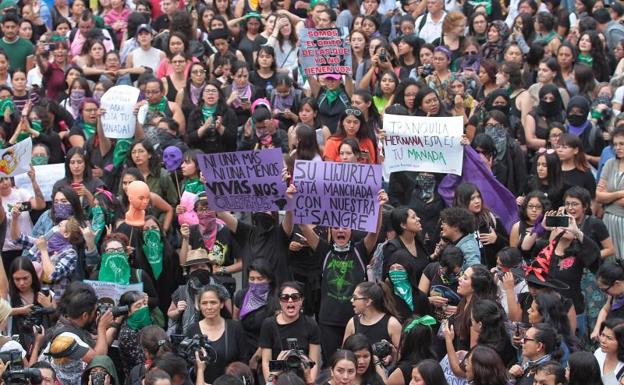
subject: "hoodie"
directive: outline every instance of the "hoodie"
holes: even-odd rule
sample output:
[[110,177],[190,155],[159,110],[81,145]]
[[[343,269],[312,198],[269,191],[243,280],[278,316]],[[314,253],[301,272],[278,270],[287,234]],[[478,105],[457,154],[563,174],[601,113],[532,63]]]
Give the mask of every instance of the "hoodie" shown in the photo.
[[89,381],[89,377],[91,370],[96,367],[100,367],[105,369],[110,375],[112,379],[111,385],[121,385],[116,371],[115,366],[111,358],[107,356],[103,355],[99,355],[94,357],[87,367],[82,375],[81,380],[81,385],[87,385]]

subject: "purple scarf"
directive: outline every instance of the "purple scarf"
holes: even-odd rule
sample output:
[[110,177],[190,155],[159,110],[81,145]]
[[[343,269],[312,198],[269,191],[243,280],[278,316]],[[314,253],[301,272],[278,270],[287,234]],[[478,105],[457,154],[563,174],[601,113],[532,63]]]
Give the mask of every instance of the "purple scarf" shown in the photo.
[[239,313],[240,319],[243,319],[245,316],[267,304],[267,301],[270,288],[269,283],[251,283],[244,297],[242,306]]
[[245,97],[249,100],[251,100],[251,86],[249,83],[245,86],[241,88],[237,86],[235,82],[233,83],[232,84],[232,91],[236,91],[238,95],[238,96],[232,103],[233,108],[237,108],[241,106],[241,97]]
[[567,125],[568,129],[568,132],[578,137],[580,137],[591,122],[588,119],[584,124],[578,127],[574,126],[570,124]]
[[190,84],[190,95],[192,103],[196,106],[198,105],[199,99],[201,95],[201,93],[205,85],[203,82],[202,85],[198,87],[194,86],[192,82]]
[[71,244],[69,242],[61,233],[57,232],[49,239],[47,243],[48,251],[49,255],[51,256],[66,249],[67,247],[71,247]]
[[449,207],[452,206],[455,189],[463,182],[471,182],[475,184],[481,192],[483,202],[487,202],[490,209],[500,218],[506,229],[510,234],[512,225],[519,221],[515,196],[502,184],[495,178],[491,171],[472,147],[468,146],[464,146],[464,154],[462,172],[461,176],[450,174],[444,177],[438,188],[438,192]]
[[285,97],[282,96],[278,93],[275,94],[274,104],[273,105],[274,109],[276,109],[280,111],[283,111],[287,109],[291,109],[294,102],[295,93],[292,88],[291,88],[288,95]]

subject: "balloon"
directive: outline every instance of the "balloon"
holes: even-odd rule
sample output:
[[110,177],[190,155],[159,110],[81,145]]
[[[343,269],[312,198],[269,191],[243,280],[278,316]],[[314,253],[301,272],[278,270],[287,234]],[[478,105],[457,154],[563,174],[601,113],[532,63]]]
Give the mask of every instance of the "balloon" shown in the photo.
[[139,181],[133,181],[128,185],[127,192],[129,203],[128,211],[126,212],[125,219],[126,223],[132,226],[143,226],[144,223],[145,211],[150,201],[150,191],[148,186],[145,182]]
[[170,172],[175,172],[179,168],[183,161],[183,156],[182,152],[178,147],[174,146],[168,146],[163,152],[163,160],[166,170]]

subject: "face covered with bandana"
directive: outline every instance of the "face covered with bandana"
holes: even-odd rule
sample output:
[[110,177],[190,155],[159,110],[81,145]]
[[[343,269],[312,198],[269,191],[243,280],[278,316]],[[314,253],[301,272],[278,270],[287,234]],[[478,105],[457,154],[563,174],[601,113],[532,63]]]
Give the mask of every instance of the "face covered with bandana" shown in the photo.
[[563,106],[561,102],[561,99],[558,88],[555,85],[549,84],[543,86],[540,90],[539,95],[539,100],[538,109],[539,114],[547,118],[551,118],[556,117],[560,114],[563,109]]
[[218,233],[218,227],[216,217],[216,213],[209,208],[207,198],[205,192],[199,193],[194,208],[197,214],[200,233],[204,242],[204,245],[208,251],[212,250]]
[[163,270],[163,256],[164,246],[159,227],[155,220],[150,218],[145,221],[143,229],[143,247],[142,245],[143,252],[147,259],[150,265],[155,278],[158,280]]
[[425,173],[418,173],[415,178],[415,183],[417,187],[418,187],[420,191],[419,196],[421,200],[427,202],[431,201],[434,197],[436,184],[435,176],[433,174]]
[[67,219],[74,214],[73,209],[71,204],[63,193],[59,191],[55,194],[54,198],[52,211],[53,215],[53,219],[57,222]]
[[395,295],[402,299],[409,308],[413,311],[414,309],[413,293],[412,286],[409,280],[408,272],[403,265],[396,263],[391,265],[389,270],[388,275],[393,287],[393,291]]
[[570,133],[575,135],[580,136],[588,125],[588,117],[590,109],[590,102],[584,96],[574,96],[570,101],[567,108],[566,115],[568,123],[568,129]]
[[120,242],[116,240],[111,240],[103,245],[101,266],[98,275],[98,281],[108,282],[125,285],[129,284],[131,270],[130,266],[124,245]]
[[44,165],[48,164],[49,158],[47,151],[44,147],[40,146],[34,146],[33,150],[32,151],[31,163],[33,166],[38,165]]
[[130,312],[128,317],[127,322],[128,327],[134,330],[140,330],[145,327],[150,325],[153,323],[151,318],[150,311],[148,305],[148,298],[146,294],[145,295],[133,303],[130,307]]
[[507,129],[500,123],[493,119],[489,119],[486,124],[484,129],[484,133],[492,139],[495,145],[497,151],[496,156],[497,161],[501,161],[505,156],[508,143],[508,136]]

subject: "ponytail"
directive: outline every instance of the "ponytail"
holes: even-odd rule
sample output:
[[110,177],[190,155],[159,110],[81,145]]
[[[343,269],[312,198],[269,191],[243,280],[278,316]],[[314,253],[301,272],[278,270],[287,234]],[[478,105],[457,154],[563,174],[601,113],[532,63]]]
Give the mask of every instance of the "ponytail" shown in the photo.
[[391,288],[383,281],[376,283],[377,282],[368,282],[359,283],[358,287],[364,296],[371,299],[373,307],[377,310],[390,315],[398,319],[398,312],[396,307],[396,303]]

